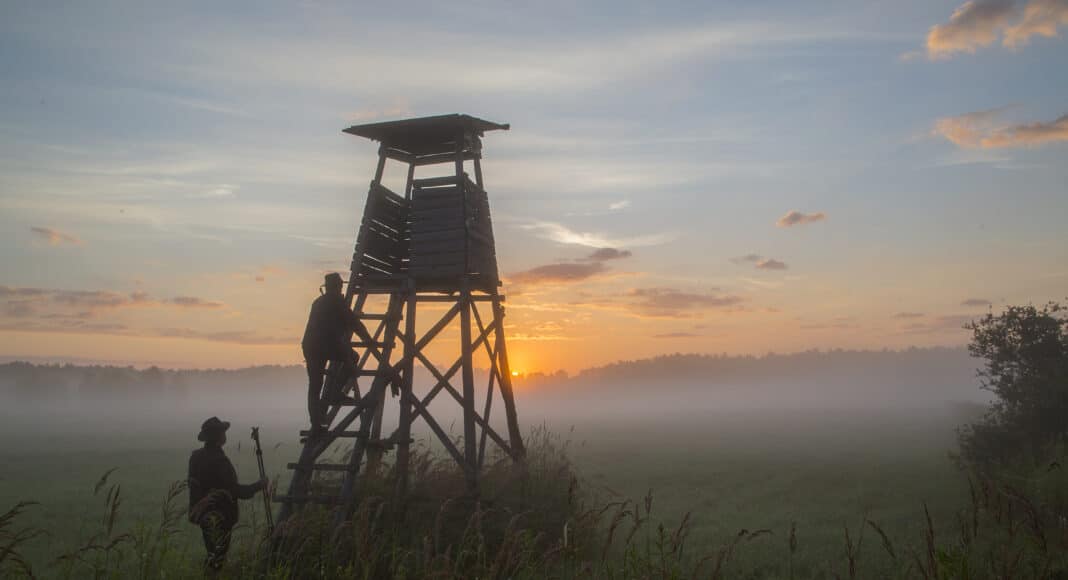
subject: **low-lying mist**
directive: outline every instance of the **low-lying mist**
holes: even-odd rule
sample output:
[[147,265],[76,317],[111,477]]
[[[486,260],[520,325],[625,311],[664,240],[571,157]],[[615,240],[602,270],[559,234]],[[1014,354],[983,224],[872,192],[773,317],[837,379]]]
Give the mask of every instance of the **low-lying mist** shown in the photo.
[[[891,432],[899,446],[908,441],[946,446],[956,426],[977,416],[987,398],[975,379],[975,363],[963,349],[915,349],[904,351],[842,351],[744,357],[679,355],[613,364],[568,377],[562,374],[522,376],[514,380],[521,427],[543,426],[582,440],[673,439],[688,445],[742,446],[749,448],[864,448],[868,444],[884,443]],[[241,428],[260,424],[268,440],[296,444],[297,431],[306,425],[306,376],[302,367],[260,367],[237,370],[177,371],[120,367],[48,366],[13,363],[0,366],[0,419],[6,432],[0,452],[46,450],[61,441],[64,449],[123,448],[181,444],[196,445],[195,434],[201,421],[215,414]],[[461,408],[445,391],[429,406],[440,424],[458,435]],[[425,393],[435,382],[428,372],[416,373],[416,393]],[[388,400],[384,429],[394,428],[395,399]],[[484,371],[476,374],[476,385],[483,391],[488,377]],[[417,436],[427,434],[421,422],[416,424]],[[491,423],[500,425],[500,411]]]

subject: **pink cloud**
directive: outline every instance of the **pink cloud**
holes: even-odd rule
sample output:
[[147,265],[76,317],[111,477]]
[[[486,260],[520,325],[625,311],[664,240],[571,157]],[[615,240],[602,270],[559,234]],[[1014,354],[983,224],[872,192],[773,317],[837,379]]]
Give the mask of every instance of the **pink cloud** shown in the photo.
[[85,245],[82,240],[75,236],[52,228],[40,226],[31,226],[30,230],[39,237],[43,239],[51,246],[58,246],[66,244],[73,245]]
[[817,212],[806,214],[796,210],[791,210],[777,220],[776,225],[779,227],[789,227],[813,223],[826,220],[826,214],[823,212]]

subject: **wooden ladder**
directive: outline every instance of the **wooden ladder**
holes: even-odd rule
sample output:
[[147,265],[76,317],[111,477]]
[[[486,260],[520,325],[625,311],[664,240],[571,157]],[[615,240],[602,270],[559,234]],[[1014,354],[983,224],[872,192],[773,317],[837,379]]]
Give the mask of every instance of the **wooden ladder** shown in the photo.
[[[391,450],[397,442],[391,438],[381,439],[383,405],[387,386],[396,395],[402,383],[399,375],[401,367],[390,362],[398,335],[406,293],[400,291],[389,294],[387,309],[382,313],[362,312],[369,293],[349,286],[348,304],[355,297],[354,311],[359,321],[351,341],[352,357],[346,361],[329,361],[323,395],[328,404],[326,416],[328,428],[319,434],[301,430],[303,448],[298,461],[287,465],[293,472],[287,493],[273,499],[281,505],[278,519],[281,523],[308,504],[324,504],[334,506],[334,525],[344,521],[353,508],[359,473],[375,470],[382,453]],[[339,489],[317,494],[313,488],[315,472],[339,472],[343,473]],[[327,452],[336,449],[335,443],[349,439],[354,443],[346,463],[318,462]],[[359,378],[370,378],[371,384],[366,392],[360,393]]]

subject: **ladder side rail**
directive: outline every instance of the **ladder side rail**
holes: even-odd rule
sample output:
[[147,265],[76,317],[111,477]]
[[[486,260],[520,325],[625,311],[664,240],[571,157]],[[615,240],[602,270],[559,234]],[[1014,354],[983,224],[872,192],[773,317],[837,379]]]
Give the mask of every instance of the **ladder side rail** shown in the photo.
[[[370,349],[383,331],[384,321],[379,323],[374,334],[369,334],[361,320],[360,326],[354,333],[361,337],[366,336],[371,337],[370,344],[358,357],[353,350],[352,369],[347,381],[339,390],[331,392],[337,396],[337,401],[351,393],[358,399],[360,395],[357,382],[362,370],[371,354]],[[332,424],[342,409],[342,405],[338,403],[329,406],[326,416],[327,424]],[[361,298],[366,298],[366,293],[360,293]]]
[[403,299],[399,294],[391,294],[386,323],[388,324],[385,335],[385,345],[382,350],[382,355],[379,359],[379,370],[389,370],[389,374],[380,372],[374,379],[368,395],[372,397],[371,402],[363,407],[360,417],[361,424],[359,429],[360,435],[356,439],[349,463],[350,470],[345,473],[339,495],[342,505],[335,515],[335,526],[343,522],[354,505],[356,486],[361,462],[366,451],[374,421],[385,398],[385,387],[396,379],[389,362],[400,316],[400,310]]
[[[286,495],[290,497],[307,495],[307,491],[312,478],[312,472],[308,470],[294,470]],[[325,447],[320,448],[309,439],[305,444],[297,462],[300,466],[312,465],[324,451]],[[331,383],[338,374],[335,361],[330,361],[327,368],[322,395],[331,393],[334,387]],[[277,518],[280,523],[284,521],[303,505],[292,502],[285,502],[281,507]],[[346,304],[352,304],[352,298],[356,288],[353,282],[354,273],[350,272],[350,282],[346,292]],[[355,311],[360,311],[366,299],[366,294],[360,293],[356,299]],[[333,409],[328,409],[327,418],[332,422],[341,407],[336,405]]]

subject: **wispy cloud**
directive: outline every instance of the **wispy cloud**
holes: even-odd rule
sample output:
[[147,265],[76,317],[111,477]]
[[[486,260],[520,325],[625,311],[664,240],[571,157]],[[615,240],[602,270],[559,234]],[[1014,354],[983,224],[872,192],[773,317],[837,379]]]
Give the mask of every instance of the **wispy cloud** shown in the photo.
[[595,295],[580,293],[581,299],[572,301],[569,305],[575,311],[594,309],[623,314],[642,319],[686,319],[699,318],[712,311],[734,312],[743,310],[741,305],[747,300],[743,297],[726,293],[717,288],[702,292],[666,287],[651,287],[647,288],[632,288],[622,293]]
[[1068,0],[1031,0],[1024,8],[1022,17],[1016,23],[1005,30],[1003,44],[1008,47],[1015,48],[1027,44],[1032,36],[1055,37],[1059,36],[1059,26],[1068,26]]
[[571,262],[561,262],[539,266],[512,274],[508,277],[510,282],[530,285],[571,283],[613,274],[604,262],[623,259],[633,256],[631,251],[608,247],[595,249],[589,255]]
[[147,332],[146,335],[167,338],[178,338],[248,345],[285,345],[294,343],[295,337],[276,337],[263,335],[252,331],[237,330],[225,331],[204,331],[186,328],[161,328]]
[[571,262],[544,265],[512,274],[508,277],[511,282],[522,284],[549,284],[572,283],[607,274],[608,270],[602,262]]
[[978,48],[990,45],[997,40],[1000,31],[1007,26],[1015,9],[1014,1],[1010,0],[970,0],[956,9],[951,16],[948,23],[933,26],[928,33],[926,40],[926,50],[929,58],[935,59],[948,57],[959,52],[974,53]]
[[779,227],[789,227],[813,223],[826,220],[826,214],[823,212],[803,213],[797,210],[791,210],[777,220],[775,224]]
[[[418,94],[433,86],[438,95],[461,91],[468,93],[529,93],[548,94],[589,89],[668,67],[698,57],[725,59],[772,46],[860,38],[862,33],[811,24],[765,21],[696,23],[691,25],[640,29],[533,46],[529,39],[511,36],[470,38],[415,24],[405,28],[408,35],[420,38],[422,44],[396,45],[386,53],[369,49],[374,46],[391,44],[393,30],[369,30],[358,39],[311,33],[304,38],[275,36],[269,39],[254,35],[232,35],[223,39],[189,36],[184,57],[168,67],[170,73],[213,82],[222,81],[276,86],[303,86],[348,91],[359,85],[376,98],[388,98],[396,94]],[[478,62],[480,66],[456,71],[455,62]],[[493,50],[485,50],[486,42],[493,42]],[[422,46],[433,46],[437,49],[427,52]]]
[[[48,312],[44,317],[89,317],[100,311],[133,308],[158,307],[171,307],[185,309],[220,309],[226,307],[224,303],[192,296],[180,296],[163,299],[155,299],[145,292],[139,291],[128,293],[105,290],[74,290],[0,286],[0,299],[21,303],[24,309],[30,307]],[[54,307],[68,310],[65,312],[55,312]]]
[[1001,108],[972,112],[957,116],[938,119],[932,132],[945,138],[959,147],[967,149],[991,149],[1036,146],[1057,142],[1068,141],[1068,113],[1050,122],[1039,122],[1020,124],[1006,124],[999,119],[1010,107]]
[[4,286],[0,285],[0,298],[17,297],[37,297],[46,295],[51,291],[41,288]]
[[51,246],[58,246],[67,244],[72,245],[83,245],[84,243],[81,239],[71,234],[65,233],[52,228],[40,226],[31,226],[30,230],[40,238],[44,240]]
[[579,245],[596,248],[638,247],[659,245],[675,239],[676,235],[671,233],[660,233],[628,237],[616,237],[601,233],[575,231],[559,223],[542,221],[521,225],[520,227],[534,232],[541,237],[558,243]]
[[78,320],[64,321],[60,324],[31,320],[16,320],[14,321],[0,321],[0,331],[43,333],[52,334],[80,334],[122,336],[148,338],[173,338],[256,346],[293,344],[297,337],[279,337],[263,335],[252,331],[237,330],[227,331],[204,331],[187,328],[171,328],[135,329],[121,323],[82,321]]
[[788,269],[788,265],[784,262],[773,258],[768,258],[758,254],[752,254],[752,253],[730,259],[733,263],[741,265],[748,264],[753,264],[754,269],[769,270],[784,270]]
[[935,134],[940,135],[958,146],[971,148],[980,146],[983,136],[994,129],[996,118],[1008,108],[1001,107],[999,108],[972,112],[956,116],[940,118],[936,122],[933,130]]
[[654,338],[659,339],[691,338],[703,336],[701,334],[689,332],[672,332],[668,333],[655,334],[651,336]]
[[605,247],[607,248],[599,248],[583,259],[585,261],[592,261],[599,262],[622,259],[628,258],[632,256],[632,252],[628,250],[623,250],[616,248]]
[[1050,122],[1037,122],[1010,126],[992,132],[981,140],[981,145],[986,148],[1020,147],[1027,146],[1036,146],[1056,142],[1068,141],[1068,113]]
[[224,308],[226,305],[222,302],[207,300],[201,298],[188,296],[178,296],[164,302],[181,308],[208,309],[215,309]]
[[145,292],[137,291],[128,294],[110,291],[96,290],[53,290],[49,292],[52,301],[58,304],[78,308],[84,308],[90,310],[124,308],[154,305],[158,303],[151,299]]
[[238,188],[236,185],[222,184],[222,185],[202,191],[190,193],[187,197],[191,199],[220,199],[233,198]]
[[752,254],[748,254],[731,258],[731,262],[739,265],[749,263],[755,263],[763,259],[763,256],[756,254],[750,253]]
[[933,26],[927,34],[925,46],[927,55],[931,60],[948,58],[960,53],[974,54],[978,49],[992,45],[1000,38],[1005,47],[1016,49],[1028,43],[1033,36],[1058,37],[1060,26],[1068,26],[1068,0],[1029,0],[1025,2],[1016,2],[1012,0],[969,0],[955,10],[947,23]]
[[703,311],[727,308],[741,304],[745,300],[740,296],[710,292],[706,293],[687,292],[679,289],[658,287],[634,289],[627,294],[628,301],[626,307],[629,311],[640,316],[658,318],[684,318],[693,316]]
[[621,200],[609,204],[608,209],[611,211],[619,211],[630,207],[631,203],[629,200]]
[[922,318],[925,314],[918,312],[899,312],[892,315],[892,318],[897,319],[911,319]]
[[967,307],[983,307],[992,305],[991,301],[983,298],[969,298],[962,301],[960,305]]
[[755,265],[755,268],[765,270],[784,270],[788,269],[787,264],[781,261],[769,258],[758,261]]

